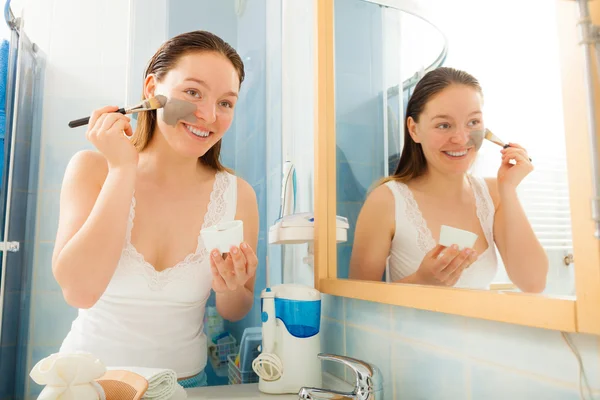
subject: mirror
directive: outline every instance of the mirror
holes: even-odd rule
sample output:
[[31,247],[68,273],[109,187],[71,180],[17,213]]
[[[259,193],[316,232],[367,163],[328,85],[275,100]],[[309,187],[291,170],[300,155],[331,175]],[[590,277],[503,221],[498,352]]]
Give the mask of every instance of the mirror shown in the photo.
[[[348,219],[347,241],[337,244],[337,278],[490,290],[541,293],[550,296],[571,296],[575,295],[570,215],[555,4],[542,1],[484,6],[474,1],[424,3],[421,8],[404,1],[339,0],[334,2],[337,215]],[[419,83],[428,72],[444,66],[467,72],[479,82],[483,96],[466,81],[430,95],[409,129],[418,140],[428,166],[418,178],[394,179],[402,151],[412,145],[405,140],[405,115]],[[504,141],[521,145],[527,152],[508,149],[512,157],[531,158],[532,172],[524,158],[518,166],[506,165],[505,170],[521,179],[517,186],[496,182],[502,162],[502,147],[485,139],[477,151],[470,134],[487,129]],[[474,249],[480,254],[471,260],[444,250],[445,258],[436,257],[442,249],[429,253],[440,242],[441,225],[477,233]],[[448,246],[461,238],[450,234]],[[531,15],[536,18],[536,29],[531,29]],[[406,151],[407,161],[417,154]]]

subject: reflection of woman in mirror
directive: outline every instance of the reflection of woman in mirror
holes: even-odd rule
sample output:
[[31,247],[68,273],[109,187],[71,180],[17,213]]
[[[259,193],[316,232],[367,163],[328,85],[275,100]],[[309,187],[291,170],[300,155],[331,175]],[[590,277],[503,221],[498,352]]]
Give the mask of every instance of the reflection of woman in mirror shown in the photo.
[[[487,289],[495,276],[497,269],[496,246],[503,260],[509,277],[520,290],[528,292],[541,292],[545,288],[548,260],[528,221],[517,196],[517,186],[533,169],[525,150],[517,144],[511,143],[509,148],[501,150],[502,159],[496,179],[471,176],[468,172],[477,155],[476,143],[471,140],[472,133],[483,130],[482,91],[477,80],[467,73],[449,68],[440,68],[426,74],[417,85],[408,103],[405,121],[405,144],[397,170],[369,195],[358,217],[350,269],[350,279],[381,280],[388,261],[391,280],[395,282]],[[460,251],[455,246],[445,247],[437,244],[441,225],[447,225],[472,232],[479,236],[474,246]]]
[[[74,156],[66,171],[61,193],[60,218],[53,258],[53,272],[68,303],[80,310],[62,346],[61,352],[87,351],[93,354],[108,366],[165,368],[175,370],[183,387],[206,385],[207,339],[203,332],[203,317],[211,289],[215,291],[217,311],[227,320],[240,320],[252,308],[255,273],[258,262],[254,250],[258,237],[258,209],[254,191],[246,182],[229,173],[219,161],[222,138],[231,125],[240,87],[244,77],[244,66],[237,52],[221,39],[207,32],[195,31],[174,37],[160,47],[147,66],[143,88],[144,99],[160,94],[194,104],[193,118],[167,123],[161,117],[162,110],[140,113],[136,129],[133,133],[129,118],[117,112],[117,107],[108,106],[93,111],[86,136],[99,152],[83,151]],[[233,219],[243,220],[245,243],[231,249],[228,257],[205,247],[199,234],[202,228]]]

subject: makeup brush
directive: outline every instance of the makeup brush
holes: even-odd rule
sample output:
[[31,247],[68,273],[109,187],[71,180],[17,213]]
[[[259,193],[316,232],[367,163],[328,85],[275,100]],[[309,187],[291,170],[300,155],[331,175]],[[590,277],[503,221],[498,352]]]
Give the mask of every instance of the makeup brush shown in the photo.
[[[511,146],[509,144],[505,144],[502,140],[488,129],[486,129],[485,132],[484,138],[492,142],[505,149],[509,147]],[[532,160],[530,157],[529,159],[530,163]]]
[[[155,110],[164,107],[168,99],[163,95],[157,95],[153,97],[145,100],[134,106],[118,109],[120,110],[115,111],[122,114],[129,114],[146,111]],[[86,117],[75,120],[69,122],[69,127],[73,128],[85,125],[89,123],[90,117]]]

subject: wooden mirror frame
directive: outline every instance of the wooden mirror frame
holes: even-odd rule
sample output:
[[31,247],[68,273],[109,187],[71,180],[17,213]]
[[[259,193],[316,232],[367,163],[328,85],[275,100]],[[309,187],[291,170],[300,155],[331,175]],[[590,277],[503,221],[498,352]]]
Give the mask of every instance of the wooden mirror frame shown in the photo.
[[[315,132],[315,286],[321,293],[406,307],[568,332],[579,332],[600,335],[600,241],[594,237],[595,225],[591,218],[592,168],[587,121],[586,89],[584,78],[584,59],[577,28],[577,4],[573,1],[556,0],[559,38],[565,131],[568,139],[566,145],[575,263],[576,298],[493,291],[460,289],[430,286],[337,279],[336,208],[336,151],[334,43],[334,0],[315,0]],[[594,69],[595,114],[600,118],[600,86]],[[590,13],[595,24],[600,23],[600,5],[590,2]]]

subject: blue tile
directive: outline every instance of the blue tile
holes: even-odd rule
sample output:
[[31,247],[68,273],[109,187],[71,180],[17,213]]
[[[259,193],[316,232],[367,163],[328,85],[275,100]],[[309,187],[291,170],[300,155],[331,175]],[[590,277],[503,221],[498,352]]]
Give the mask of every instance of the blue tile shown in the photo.
[[414,340],[440,347],[445,347],[457,351],[462,351],[468,343],[466,342],[467,330],[467,319],[463,317],[454,315],[410,308],[392,306],[393,330],[397,335]]
[[79,151],[86,149],[94,149],[94,146],[89,141],[85,140],[85,135],[83,138],[75,137],[70,140],[62,140],[58,141],[46,140],[43,149],[43,167],[41,179],[42,186],[41,187],[42,190],[60,190],[66,168],[72,157]]
[[349,268],[352,251],[352,245],[347,243],[342,243],[337,246],[337,277],[340,279],[348,279],[349,275]]
[[[335,3],[334,14],[336,43],[335,41],[336,72],[358,73],[371,70],[374,62],[371,56],[371,49],[372,45],[371,38],[375,29],[373,22],[377,21],[381,24],[381,7],[376,4],[356,0]],[[381,73],[382,69],[374,69],[374,72]]]
[[269,285],[274,286],[283,283],[283,279],[282,254],[282,247],[279,245],[270,245],[267,247],[268,257],[268,263]]
[[[384,395],[384,399],[394,399],[393,392],[393,382],[390,353],[392,355],[392,340],[389,334],[385,334],[361,329],[346,325],[346,355],[355,358],[368,362],[376,366],[381,372],[383,377]],[[350,372],[347,372],[347,379],[352,379]]]
[[40,210],[38,240],[43,241],[55,241],[58,225],[58,219],[60,207],[60,191],[44,191],[39,194]]
[[[321,326],[321,352],[339,355],[345,355],[345,345],[344,324],[338,321],[323,318]],[[322,361],[322,370],[342,379],[345,379],[345,367],[339,363],[328,361]]]
[[580,399],[578,392],[574,387],[570,389],[566,387],[535,379],[530,376],[520,375],[506,369],[474,364],[471,367],[471,398],[476,399],[505,400],[503,399],[520,400],[538,399],[551,400],[576,400]]
[[[466,341],[469,345],[465,347],[465,354],[476,359],[488,361],[505,367],[537,374],[542,376],[575,384],[577,380],[578,365],[574,356],[569,348],[562,338],[560,332],[482,320],[468,319]],[[580,335],[574,336],[579,352],[583,356],[586,370],[590,379],[590,383],[595,388],[600,388],[599,352],[597,337],[590,335]]]
[[349,227],[347,234],[347,243],[351,245],[354,243],[354,238],[357,222],[358,216],[363,206],[363,202],[337,202],[337,214],[344,217],[348,219]]
[[337,202],[353,202],[364,203],[370,185],[374,184],[374,178],[372,172],[372,168],[370,165],[356,164],[352,165],[344,162],[338,162],[337,165],[336,179],[337,191]]
[[54,243],[50,242],[38,242],[36,250],[36,261],[33,272],[34,278],[34,283],[33,290],[36,292],[44,291],[51,292],[60,292],[61,290],[52,272],[52,255],[54,248]]
[[344,321],[344,313],[343,304],[345,300],[343,297],[340,297],[326,294],[322,294],[322,316],[340,321]]
[[[430,399],[451,400],[468,398],[467,371],[467,366],[464,360],[446,354],[434,351],[426,347],[408,343],[400,340],[394,340],[394,344],[392,368],[394,372],[394,381],[396,398],[409,399]],[[473,397],[473,399],[489,399],[486,397]]]
[[365,327],[371,330],[376,330],[385,332],[389,332],[391,328],[391,320],[390,305],[373,302],[351,299],[346,299],[345,309],[346,323],[358,326]]
[[[382,134],[373,132],[374,128],[370,125],[350,124],[338,122],[336,128],[336,162],[341,163],[345,162],[354,165],[383,165],[384,157],[382,142],[383,138]],[[364,186],[369,187],[371,183],[367,178],[361,180]],[[381,138],[375,136],[379,134]]]
[[71,325],[77,314],[77,310],[67,305],[63,298],[61,293],[43,292],[33,294],[33,308],[32,315],[33,319],[32,330],[32,344],[36,346],[53,346],[60,345],[71,328]]

